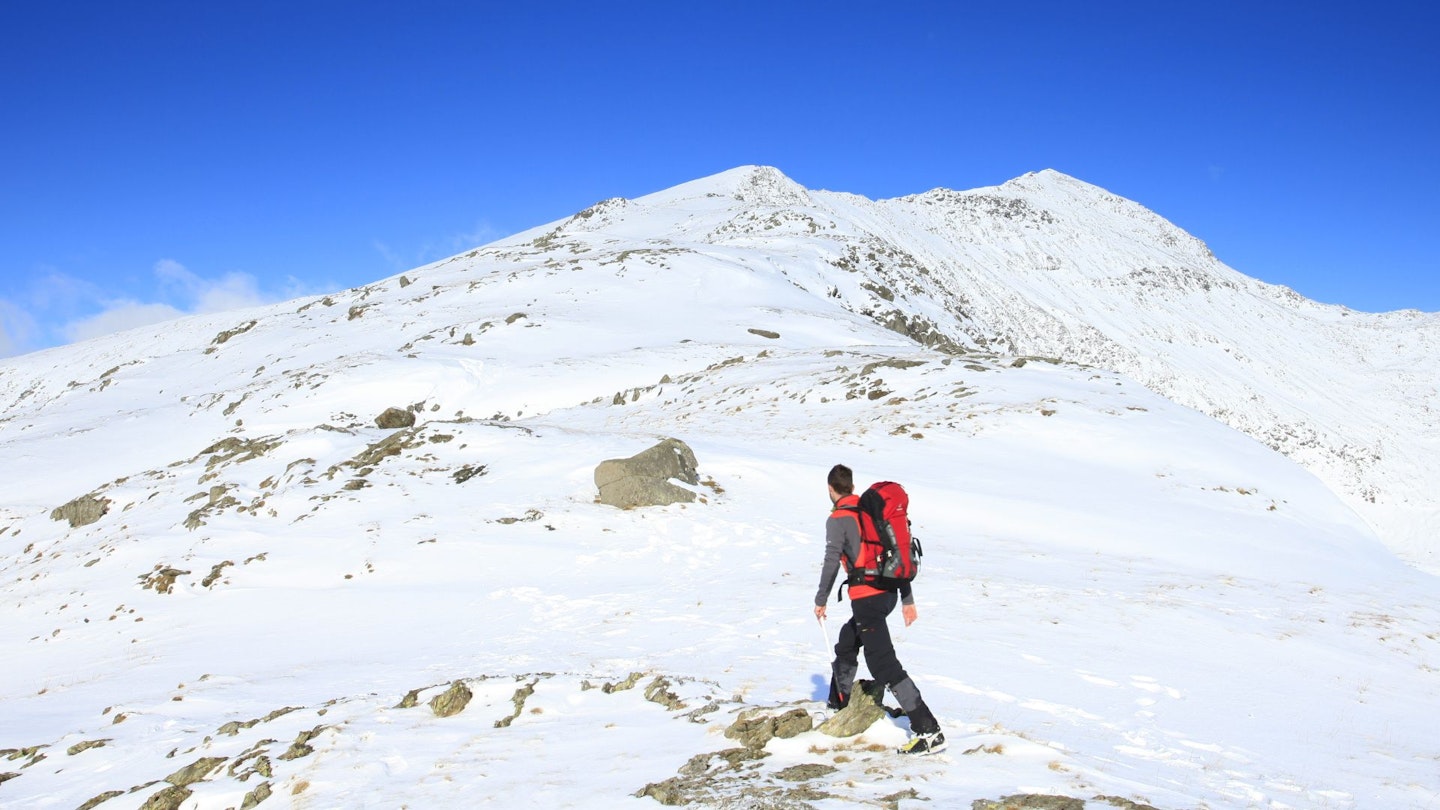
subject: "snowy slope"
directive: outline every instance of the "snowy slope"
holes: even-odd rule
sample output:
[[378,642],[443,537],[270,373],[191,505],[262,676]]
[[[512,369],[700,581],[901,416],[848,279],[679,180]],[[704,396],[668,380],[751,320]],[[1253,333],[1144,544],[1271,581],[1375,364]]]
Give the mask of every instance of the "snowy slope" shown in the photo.
[[[668,781],[687,797],[722,806],[959,806],[1023,792],[1073,796],[1092,807],[1431,807],[1440,783],[1431,717],[1440,692],[1437,579],[1400,562],[1327,482],[1261,443],[1110,370],[1017,357],[1045,353],[999,340],[1008,292],[959,286],[962,259],[935,260],[962,230],[952,213],[916,231],[924,200],[872,201],[800,188],[771,169],[741,169],[634,201],[607,201],[574,217],[354,291],[257,310],[197,318],[10,360],[0,366],[0,584],[5,610],[0,708],[0,805],[7,807],[289,807],[656,806],[637,791]],[[908,763],[887,752],[905,736],[904,721],[881,721],[857,742],[808,733],[768,744],[765,759],[729,763],[707,755],[737,746],[722,733],[744,709],[806,707],[821,694],[829,655],[809,608],[819,562],[824,472],[837,461],[908,484],[927,553],[917,625],[896,631],[901,655],[953,740],[948,754]],[[592,472],[599,460],[637,453],[665,435],[688,441],[700,459],[701,503],[622,512],[596,503]],[[94,523],[72,526],[51,510],[87,494],[107,510]],[[460,681],[475,695],[463,713],[439,718],[426,703]],[[1010,269],[1016,297],[1041,301],[1043,276]],[[379,429],[374,418],[389,406],[416,413],[414,428]],[[1143,319],[1114,304],[1110,319],[1138,331]]]

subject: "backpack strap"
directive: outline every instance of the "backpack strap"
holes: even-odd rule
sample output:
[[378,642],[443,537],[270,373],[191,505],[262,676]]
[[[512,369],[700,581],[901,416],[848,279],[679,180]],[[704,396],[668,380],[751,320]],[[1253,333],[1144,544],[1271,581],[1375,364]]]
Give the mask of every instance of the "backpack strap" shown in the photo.
[[[850,584],[850,571],[854,568],[855,562],[849,558],[842,547],[841,554],[845,576],[841,577],[836,592],[836,602],[842,602]],[[858,503],[841,506],[836,505],[832,513],[832,517],[838,516],[842,513],[850,513],[856,521],[858,531],[861,537],[861,542],[864,543],[863,521],[861,517],[861,510]]]

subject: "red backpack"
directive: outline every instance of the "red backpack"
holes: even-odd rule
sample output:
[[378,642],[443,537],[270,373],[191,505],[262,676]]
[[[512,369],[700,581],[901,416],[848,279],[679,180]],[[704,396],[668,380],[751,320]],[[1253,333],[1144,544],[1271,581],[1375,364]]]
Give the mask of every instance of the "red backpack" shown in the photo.
[[848,573],[847,585],[861,584],[885,590],[896,589],[901,583],[913,580],[918,573],[922,551],[919,541],[911,535],[908,513],[909,498],[902,485],[892,482],[877,482],[861,495],[858,507],[845,507],[856,511],[861,533],[861,541],[858,559],[846,560]]

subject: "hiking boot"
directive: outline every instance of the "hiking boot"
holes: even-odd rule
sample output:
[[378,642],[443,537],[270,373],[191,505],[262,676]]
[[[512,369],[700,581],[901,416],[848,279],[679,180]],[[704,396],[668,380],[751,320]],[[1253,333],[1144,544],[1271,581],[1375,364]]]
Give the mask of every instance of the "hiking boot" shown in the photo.
[[937,731],[932,733],[918,734],[898,750],[899,754],[926,755],[942,751],[947,746],[943,732]]

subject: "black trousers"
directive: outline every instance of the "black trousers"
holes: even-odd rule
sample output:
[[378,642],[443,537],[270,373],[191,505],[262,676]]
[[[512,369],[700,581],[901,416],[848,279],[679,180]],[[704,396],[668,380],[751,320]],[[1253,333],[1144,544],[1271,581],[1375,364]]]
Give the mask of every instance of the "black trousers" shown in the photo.
[[872,677],[891,691],[910,720],[911,730],[917,733],[932,733],[939,730],[938,723],[924,702],[919,691],[898,660],[889,631],[887,619],[899,600],[896,592],[886,592],[852,601],[852,617],[841,628],[834,652],[829,703],[835,706],[843,706],[848,702],[857,672],[860,650],[864,651],[866,665]]

